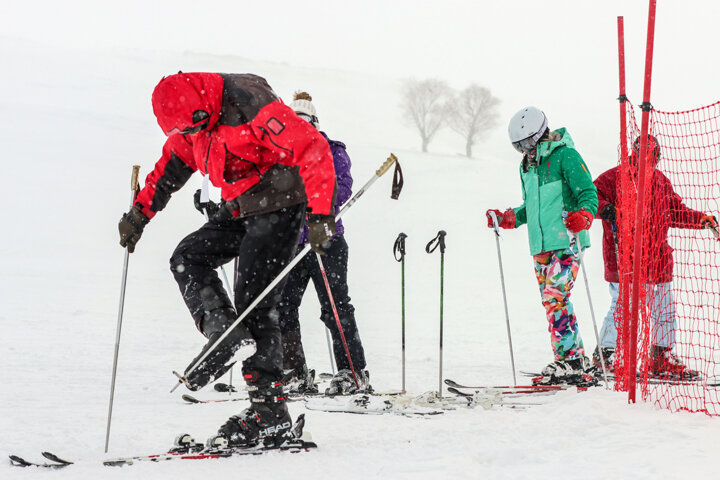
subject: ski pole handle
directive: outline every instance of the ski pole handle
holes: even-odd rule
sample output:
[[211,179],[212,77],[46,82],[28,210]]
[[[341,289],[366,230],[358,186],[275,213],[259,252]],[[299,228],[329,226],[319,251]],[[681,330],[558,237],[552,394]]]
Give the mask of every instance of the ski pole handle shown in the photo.
[[439,245],[441,253],[445,253],[445,239],[446,233],[444,230],[440,230],[435,238],[432,239],[426,246],[426,252],[431,253],[436,250]]
[[500,237],[499,228],[499,223],[497,217],[497,216],[494,211],[490,211],[490,213],[489,214],[493,222],[493,226],[496,236]]
[[406,234],[401,232],[398,236],[395,242],[393,250],[394,256],[396,261],[401,262],[404,258],[406,252],[405,249],[405,240],[408,236]]
[[380,167],[376,172],[376,177],[380,177],[386,173],[390,168],[397,160],[397,157],[392,153],[390,153],[390,155],[387,159]]
[[132,168],[131,181],[131,189],[133,192],[137,192],[139,188],[138,181],[140,166],[135,164]]

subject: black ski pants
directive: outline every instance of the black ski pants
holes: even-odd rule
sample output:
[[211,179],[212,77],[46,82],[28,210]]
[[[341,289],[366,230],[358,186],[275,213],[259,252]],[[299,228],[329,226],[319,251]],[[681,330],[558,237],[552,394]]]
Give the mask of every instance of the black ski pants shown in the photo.
[[[176,248],[170,260],[171,268],[185,302],[198,328],[202,332],[202,322],[204,314],[219,308],[232,308],[232,303],[215,269],[237,258],[237,273],[234,296],[234,306],[238,314],[242,313],[278,275],[294,256],[304,220],[305,204],[299,204],[273,212],[235,219],[227,209],[223,208],[198,230],[185,237]],[[254,338],[257,348],[256,353],[244,361],[242,371],[247,381],[259,384],[275,383],[282,377],[282,356],[281,337],[276,306],[280,300],[284,282],[280,282],[243,321]]]
[[[302,298],[310,280],[313,282],[321,307],[321,320],[331,332],[334,355],[338,370],[350,368],[324,281],[315,253],[310,252],[292,269],[282,294],[282,299],[278,307],[280,314],[280,326],[283,336],[284,370],[300,368],[306,363],[301,337],[298,311]],[[363,370],[366,366],[363,347],[358,331],[353,306],[350,302],[347,280],[348,246],[342,234],[331,238],[330,244],[322,258],[331,291],[353,364],[355,370]]]

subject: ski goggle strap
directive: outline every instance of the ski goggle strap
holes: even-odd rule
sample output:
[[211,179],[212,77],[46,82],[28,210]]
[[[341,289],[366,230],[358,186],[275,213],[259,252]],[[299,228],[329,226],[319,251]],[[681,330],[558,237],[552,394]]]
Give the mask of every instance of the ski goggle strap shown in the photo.
[[432,239],[426,246],[426,252],[431,253],[435,251],[439,245],[440,248],[440,252],[443,253],[445,252],[445,239],[446,233],[444,230],[440,230],[435,238]]
[[391,199],[398,199],[403,187],[404,181],[401,167],[400,166],[399,161],[395,160],[395,168],[393,176],[393,180],[391,194]]
[[398,236],[395,242],[393,250],[394,255],[395,259],[399,262],[403,260],[405,255],[405,240],[408,236],[406,234],[401,232]]

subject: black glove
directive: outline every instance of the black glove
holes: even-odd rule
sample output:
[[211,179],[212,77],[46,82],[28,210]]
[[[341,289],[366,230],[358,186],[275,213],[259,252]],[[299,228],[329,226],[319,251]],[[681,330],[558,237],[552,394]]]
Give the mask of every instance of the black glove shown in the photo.
[[197,210],[201,213],[207,212],[208,217],[214,216],[218,211],[220,207],[218,203],[213,202],[211,199],[206,202],[201,202],[201,190],[197,189],[194,195],[194,205]]
[[705,228],[716,229],[718,228],[718,223],[717,218],[713,215],[707,214],[702,216],[700,221],[701,225]]
[[329,241],[336,232],[335,217],[328,215],[319,215],[309,214],[307,218],[309,243],[313,250],[321,255],[325,253],[325,250],[328,246]]
[[614,205],[608,204],[599,212],[598,216],[603,220],[613,223],[615,223],[616,219],[616,209]]
[[132,207],[129,212],[125,213],[122,217],[119,223],[120,245],[127,248],[130,253],[134,252],[135,246],[142,234],[142,231],[149,221],[148,217],[141,212],[136,207]]

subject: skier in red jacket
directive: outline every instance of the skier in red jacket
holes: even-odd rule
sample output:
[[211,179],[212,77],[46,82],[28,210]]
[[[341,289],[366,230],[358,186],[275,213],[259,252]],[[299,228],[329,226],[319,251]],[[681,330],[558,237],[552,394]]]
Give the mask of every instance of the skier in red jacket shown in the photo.
[[[650,253],[647,258],[650,263],[647,268],[646,301],[653,318],[652,343],[651,375],[664,378],[693,379],[698,377],[698,372],[690,369],[673,353],[677,320],[672,288],[673,272],[673,255],[667,239],[669,227],[690,229],[717,228],[715,217],[689,208],[675,191],[669,179],[657,169],[653,167],[651,176],[648,180],[651,184],[649,210],[644,214],[657,220],[646,233],[646,251]],[[617,249],[616,207],[618,199],[618,167],[614,167],[600,175],[594,182],[597,188],[599,203],[598,211],[603,225],[603,252],[605,271],[605,280],[609,282],[611,304],[600,333],[600,342],[607,369],[613,371],[617,334],[615,315],[619,291],[619,279]],[[662,156],[657,139],[648,134],[648,159],[657,164]],[[630,165],[636,165],[639,154],[639,137],[635,140],[630,160]],[[597,347],[593,355],[594,364],[601,369],[599,352]]]
[[[152,94],[153,109],[162,130],[168,136],[159,159],[131,209],[119,222],[120,243],[132,253],[146,225],[197,169],[222,191],[223,205],[201,228],[185,237],[170,258],[171,269],[196,326],[209,341],[190,366],[207,351],[245,309],[277,276],[294,255],[307,210],[311,247],[320,253],[335,231],[333,208],[335,185],[333,159],[327,142],[318,131],[283,104],[263,78],[250,74],[181,73],[162,78]],[[205,359],[194,371],[186,370],[185,385],[193,391],[220,377],[232,364],[232,358],[242,342],[253,339],[257,351],[243,363],[242,372],[248,385],[251,407],[232,417],[220,428],[219,433],[230,445],[245,446],[282,441],[292,424],[282,391],[282,346],[276,306],[283,288],[282,281],[259,304]],[[238,257],[238,274],[233,303],[214,269]]]

